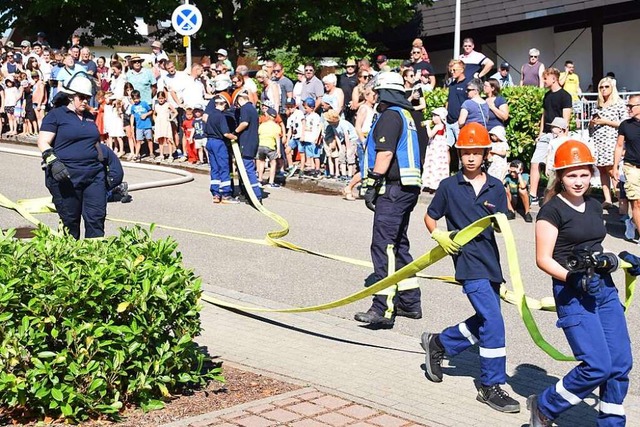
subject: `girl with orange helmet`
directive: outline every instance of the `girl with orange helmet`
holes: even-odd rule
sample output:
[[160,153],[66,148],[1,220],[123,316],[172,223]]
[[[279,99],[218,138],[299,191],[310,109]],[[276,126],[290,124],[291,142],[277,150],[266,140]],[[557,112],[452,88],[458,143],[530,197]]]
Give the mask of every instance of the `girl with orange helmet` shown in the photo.
[[632,362],[629,333],[618,293],[608,268],[590,270],[570,268],[568,261],[576,249],[589,254],[603,251],[602,242],[606,235],[602,206],[597,200],[587,195],[594,168],[594,159],[590,150],[584,143],[576,140],[569,140],[558,146],[554,157],[555,181],[537,217],[536,230],[536,261],[539,268],[551,276],[558,318],[557,326],[563,330],[575,357],[580,363],[554,385],[549,387],[538,396],[533,395],[528,398],[527,405],[531,412],[530,426],[538,427],[551,425],[551,421],[599,388],[600,405],[597,422],[597,426],[624,426],[626,421],[622,403],[627,393]]

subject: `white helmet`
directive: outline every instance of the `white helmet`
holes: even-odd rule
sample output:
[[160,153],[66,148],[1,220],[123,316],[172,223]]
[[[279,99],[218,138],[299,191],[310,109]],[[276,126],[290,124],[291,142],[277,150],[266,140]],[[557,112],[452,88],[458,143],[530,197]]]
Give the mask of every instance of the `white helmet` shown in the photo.
[[393,72],[379,72],[376,77],[376,81],[373,89],[376,90],[386,89],[390,90],[405,91],[404,85],[404,81],[402,77],[399,73]]
[[230,76],[228,74],[224,73],[225,74],[220,74],[216,76],[215,76],[214,80],[215,86],[215,91],[218,92],[224,91],[231,87],[232,83]]
[[80,94],[90,96],[94,96],[94,86],[93,79],[85,72],[78,72],[72,76],[70,80],[65,84],[63,84],[61,91],[68,94]]

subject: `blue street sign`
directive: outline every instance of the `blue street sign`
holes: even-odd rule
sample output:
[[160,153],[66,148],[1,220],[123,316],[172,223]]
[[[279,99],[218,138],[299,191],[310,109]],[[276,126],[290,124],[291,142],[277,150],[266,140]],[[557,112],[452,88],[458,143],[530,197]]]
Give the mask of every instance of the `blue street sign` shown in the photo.
[[172,24],[177,33],[184,36],[190,36],[196,33],[200,28],[202,24],[202,14],[196,6],[189,4],[184,4],[175,9],[172,15]]

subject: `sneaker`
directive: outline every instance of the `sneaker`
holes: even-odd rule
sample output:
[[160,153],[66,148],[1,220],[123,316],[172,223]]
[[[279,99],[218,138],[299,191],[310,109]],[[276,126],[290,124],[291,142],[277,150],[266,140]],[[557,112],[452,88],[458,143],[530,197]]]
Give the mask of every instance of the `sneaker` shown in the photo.
[[513,211],[508,211],[506,215],[507,219],[510,220],[515,220],[516,217],[516,213]]
[[533,219],[530,212],[527,212],[524,216],[524,218],[525,222],[529,223],[533,222]]
[[421,319],[422,317],[422,312],[421,310],[413,311],[405,311],[405,310],[401,308],[397,308],[396,311],[396,316],[402,317],[406,317],[412,319]]
[[157,163],[161,163],[164,159],[164,157],[159,155],[160,156],[155,157],[154,161]]
[[354,319],[357,321],[365,323],[377,325],[385,327],[394,327],[394,318],[387,318],[377,313],[371,309],[366,312],[360,312],[355,314]]
[[629,240],[633,240],[635,237],[636,228],[635,225],[631,219],[627,219],[625,222],[625,238]]
[[282,186],[276,183],[271,183],[273,184],[268,184],[264,187],[271,189],[278,189]]
[[536,197],[537,196],[530,195],[530,205],[533,206],[538,206],[540,203],[540,198]]
[[222,196],[221,203],[224,204],[239,204],[240,202],[238,199],[234,198],[231,196],[224,196],[223,198]]
[[553,424],[548,418],[539,411],[538,406],[538,400],[536,395],[532,395],[527,398],[527,408],[530,412],[530,418],[529,427],[549,427]]
[[443,378],[443,373],[441,367],[442,360],[445,354],[444,348],[439,345],[435,339],[440,335],[424,332],[421,337],[421,345],[426,354],[425,359],[426,375],[428,379],[434,382],[442,382]]
[[508,393],[501,388],[499,384],[495,384],[491,386],[480,386],[476,400],[486,404],[495,410],[506,413],[516,413],[520,412],[520,404],[514,399],[510,397]]
[[174,159],[170,154],[166,159],[166,163],[173,163]]

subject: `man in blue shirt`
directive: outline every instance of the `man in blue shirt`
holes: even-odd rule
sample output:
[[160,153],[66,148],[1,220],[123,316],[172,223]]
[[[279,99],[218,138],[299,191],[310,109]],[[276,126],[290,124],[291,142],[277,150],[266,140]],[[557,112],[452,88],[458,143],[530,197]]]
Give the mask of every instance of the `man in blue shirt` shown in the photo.
[[153,137],[151,116],[153,115],[153,111],[150,105],[146,102],[141,100],[141,96],[139,90],[134,90],[131,94],[133,105],[131,105],[131,126],[136,128],[135,129],[134,160],[139,162],[141,158],[141,144],[146,140],[148,144],[149,156],[152,156],[154,152],[153,147]]
[[[427,378],[435,382],[441,382],[443,377],[441,362],[444,355],[454,356],[475,344],[479,343],[479,351],[481,374],[477,400],[501,412],[514,413],[520,410],[519,403],[508,395],[500,386],[506,382],[506,358],[504,321],[500,309],[500,284],[504,281],[499,260],[499,253],[493,229],[489,227],[462,248],[451,238],[455,232],[486,216],[507,211],[506,193],[501,181],[483,172],[482,166],[491,146],[491,140],[485,127],[478,123],[470,123],[462,128],[456,145],[463,168],[461,172],[442,181],[425,215],[425,224],[431,235],[446,253],[453,256],[456,280],[460,282],[476,313],[465,321],[445,329],[441,334],[423,333],[421,343],[426,353],[426,368]],[[446,218],[447,230],[437,229],[437,222],[442,217]]]
[[246,170],[249,180],[249,185],[254,192],[257,199],[261,202],[262,194],[257,178],[255,163],[255,159],[258,149],[258,127],[259,123],[258,114],[254,104],[250,102],[248,92],[244,91],[237,95],[237,103],[239,107],[237,110],[238,117],[235,132],[238,136],[238,140],[242,157],[242,161]]
[[447,142],[450,148],[454,145],[458,137],[460,130],[458,123],[462,104],[468,99],[467,94],[467,84],[472,80],[465,77],[465,63],[460,60],[451,60],[449,64],[449,70],[451,77],[448,86],[447,112],[448,111],[446,127],[447,135]]

